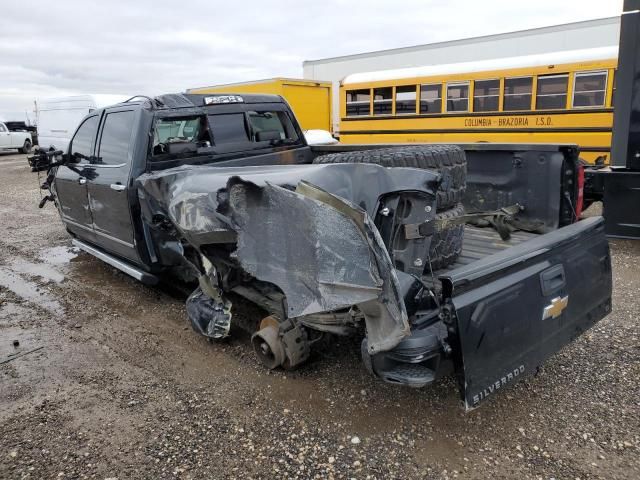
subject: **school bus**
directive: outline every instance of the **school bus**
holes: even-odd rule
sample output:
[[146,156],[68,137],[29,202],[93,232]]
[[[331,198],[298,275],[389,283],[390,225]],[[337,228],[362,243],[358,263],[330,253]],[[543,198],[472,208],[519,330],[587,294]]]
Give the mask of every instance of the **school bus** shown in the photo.
[[331,131],[332,103],[332,82],[310,80],[283,78],[272,78],[268,79],[187,89],[187,93],[196,93],[200,94],[207,93],[264,93],[281,95],[291,107],[297,119],[304,130],[317,129]]
[[480,61],[353,74],[344,78],[340,87],[340,141],[344,143],[436,142],[453,143],[481,142],[518,143],[570,143],[580,145],[581,157],[589,163],[609,164],[613,116],[617,47],[598,48]]

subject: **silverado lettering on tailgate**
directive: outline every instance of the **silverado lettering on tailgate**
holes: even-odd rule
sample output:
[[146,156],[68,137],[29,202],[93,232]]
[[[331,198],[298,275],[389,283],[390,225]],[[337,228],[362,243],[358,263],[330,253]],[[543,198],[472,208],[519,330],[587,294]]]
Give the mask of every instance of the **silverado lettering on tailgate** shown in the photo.
[[478,404],[499,389],[516,379],[524,373],[525,369],[524,365],[521,365],[515,369],[488,386],[484,388],[481,392],[473,396],[473,402],[474,406]]

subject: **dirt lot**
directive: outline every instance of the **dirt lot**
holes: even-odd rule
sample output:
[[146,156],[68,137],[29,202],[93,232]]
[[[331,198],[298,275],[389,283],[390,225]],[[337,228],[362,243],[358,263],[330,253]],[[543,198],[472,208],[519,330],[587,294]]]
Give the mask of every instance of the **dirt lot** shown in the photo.
[[[484,478],[640,479],[640,348],[638,322],[640,315],[640,242],[611,241],[614,265],[614,312],[586,335],[549,360],[540,374],[503,392],[469,415],[464,413],[453,380],[445,380],[426,390],[397,389],[374,380],[362,368],[356,342],[337,342],[330,351],[295,372],[267,372],[255,361],[248,337],[238,332],[228,341],[211,344],[188,328],[181,295],[146,287],[83,253],[74,252],[52,204],[39,211],[36,175],[29,172],[24,155],[0,155],[0,363],[16,352],[36,351],[0,365],[0,478],[96,478],[100,479],[227,478]],[[234,314],[259,318],[259,310],[237,301]]]

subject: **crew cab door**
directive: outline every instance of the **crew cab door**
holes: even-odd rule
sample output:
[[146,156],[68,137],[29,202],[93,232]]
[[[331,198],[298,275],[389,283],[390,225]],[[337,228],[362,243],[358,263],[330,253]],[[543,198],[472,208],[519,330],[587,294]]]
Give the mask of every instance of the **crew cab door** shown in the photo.
[[68,151],[70,158],[74,161],[58,167],[54,182],[55,192],[58,199],[58,207],[63,221],[68,229],[80,238],[93,242],[94,238],[91,213],[89,207],[87,193],[87,182],[94,172],[89,163],[93,155],[95,140],[100,116],[95,115],[86,118],[78,128],[70,143]]
[[510,384],[535,371],[551,355],[570,342],[610,312],[612,287],[611,260],[602,217],[593,217],[551,232],[464,267],[453,270],[441,278],[453,309],[451,319],[456,331],[457,371],[466,408],[473,408],[488,397]]
[[112,253],[136,262],[140,260],[135,245],[133,223],[130,209],[131,201],[130,179],[133,153],[134,125],[137,112],[129,107],[107,110],[103,117],[96,147],[95,157],[91,165],[94,173],[88,183],[88,196],[93,222],[95,237],[95,243]]
[[0,148],[7,148],[11,147],[11,134],[8,129],[4,123],[0,123]]

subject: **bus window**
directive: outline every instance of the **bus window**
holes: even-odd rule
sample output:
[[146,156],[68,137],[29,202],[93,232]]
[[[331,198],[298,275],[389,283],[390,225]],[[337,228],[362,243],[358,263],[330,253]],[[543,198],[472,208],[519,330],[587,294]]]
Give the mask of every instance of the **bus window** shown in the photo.
[[396,114],[416,114],[416,85],[410,86],[400,86],[396,87],[396,94],[395,98],[396,104],[396,108],[395,110]]
[[466,83],[447,84],[447,112],[464,112],[468,111],[468,101],[469,85],[467,81]]
[[616,90],[617,70],[616,68],[613,73],[612,88],[611,107],[614,107],[614,103]]
[[503,111],[531,110],[532,85],[532,77],[519,77],[515,78],[506,78],[504,82],[504,88]]
[[499,105],[499,90],[500,82],[498,79],[491,80],[474,81],[474,99],[473,108],[474,112],[487,112],[498,111]]
[[346,92],[346,112],[347,116],[357,116],[370,115],[370,89],[364,89],[362,90],[354,90]]
[[561,75],[554,75],[538,76],[537,82],[536,101],[536,110],[561,109],[566,109],[568,81],[568,74]]
[[384,88],[378,88],[374,89],[374,94],[373,115],[390,115],[392,112],[392,87],[386,87]]
[[441,113],[442,108],[441,103],[442,100],[441,95],[441,84],[432,84],[430,85],[421,85],[420,90],[420,114],[426,114]]
[[605,105],[607,72],[602,70],[601,72],[586,72],[576,73],[575,78],[573,100],[573,107],[602,107]]

